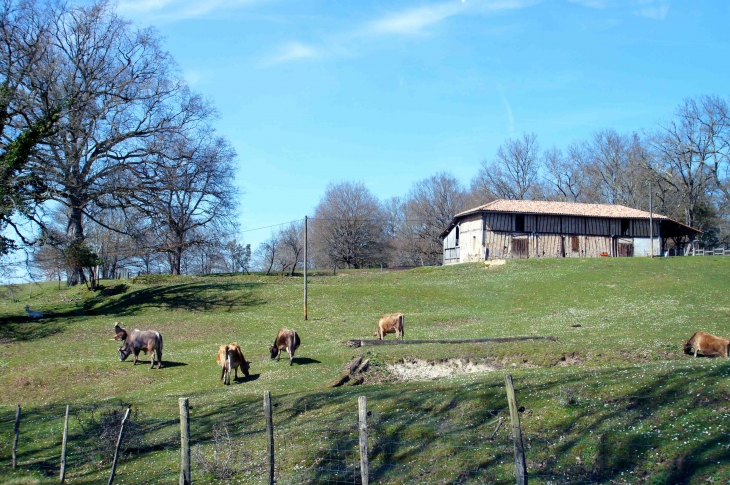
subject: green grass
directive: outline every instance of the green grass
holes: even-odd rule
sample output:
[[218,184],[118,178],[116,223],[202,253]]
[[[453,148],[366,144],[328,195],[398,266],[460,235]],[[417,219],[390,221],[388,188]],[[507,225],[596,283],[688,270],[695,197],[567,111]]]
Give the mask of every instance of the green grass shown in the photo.
[[[508,417],[503,375],[513,374],[527,449],[528,470],[533,483],[726,483],[730,473],[730,388],[728,359],[694,359],[681,353],[681,344],[697,330],[730,337],[730,258],[698,258],[521,260],[488,269],[479,263],[394,272],[354,271],[314,275],[309,282],[309,321],[303,321],[302,278],[254,275],[216,275],[201,277],[154,276],[104,283],[106,290],[94,293],[49,283],[15,293],[17,302],[0,301],[0,479],[5,483],[51,483],[56,481],[64,405],[72,406],[70,483],[98,483],[108,477],[108,458],[97,439],[108,413],[132,404],[138,441],[118,467],[118,483],[171,483],[178,475],[178,397],[190,397],[193,441],[209,457],[214,455],[213,432],[225,428],[236,441],[231,483],[263,483],[262,391],[270,390],[276,404],[279,483],[345,481],[320,471],[325,462],[352,461],[357,396],[366,395],[371,411],[372,483],[513,483],[512,449],[506,425],[490,440],[499,417]],[[497,371],[417,382],[385,382],[333,389],[327,385],[342,372],[343,364],[365,352],[377,369],[402,359],[468,358],[493,364]],[[371,339],[379,317],[397,311],[405,313],[406,339],[433,339],[555,335],[559,341],[529,341],[497,344],[421,345],[351,348],[343,344],[349,339]],[[118,320],[127,328],[157,329],[164,336],[164,367],[159,371],[118,361],[112,326]],[[238,341],[251,365],[252,378],[225,388],[214,358],[219,344]],[[294,363],[269,361],[267,349],[280,327],[296,328],[303,340]],[[15,403],[24,408],[19,471],[9,468]],[[203,472],[201,465],[192,470],[196,483],[227,483]],[[41,321],[28,321],[23,308],[26,304],[49,315]],[[343,473],[356,473],[351,462]]]

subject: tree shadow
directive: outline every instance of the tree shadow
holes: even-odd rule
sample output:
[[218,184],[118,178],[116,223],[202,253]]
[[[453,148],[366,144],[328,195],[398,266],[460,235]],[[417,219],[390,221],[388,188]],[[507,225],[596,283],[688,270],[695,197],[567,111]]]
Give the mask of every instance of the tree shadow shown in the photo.
[[165,308],[171,310],[204,311],[236,311],[265,304],[266,302],[255,294],[257,289],[261,287],[263,283],[247,282],[196,282],[157,286],[126,293],[112,300],[101,294],[87,300],[84,304],[85,313],[89,315],[115,315],[127,316],[139,314],[149,308]]
[[4,317],[0,319],[0,342],[13,341],[23,341],[27,342],[37,340],[63,332],[64,326],[59,322],[48,319],[34,320],[29,320],[25,317]]

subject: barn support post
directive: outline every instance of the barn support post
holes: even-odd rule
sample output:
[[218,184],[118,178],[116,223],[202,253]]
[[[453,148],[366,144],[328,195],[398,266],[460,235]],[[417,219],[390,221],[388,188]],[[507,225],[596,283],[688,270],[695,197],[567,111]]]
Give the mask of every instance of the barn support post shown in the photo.
[[118,463],[119,451],[123,437],[124,429],[130,413],[131,408],[127,408],[126,412],[123,418],[121,423],[120,430],[115,450],[110,476],[107,485],[112,485],[115,476],[116,468]]
[[515,468],[516,485],[528,485],[528,479],[526,467],[526,462],[517,405],[512,378],[508,373],[505,377],[505,382],[510,413],[513,440],[514,444]]
[[17,464],[17,452],[19,437],[20,427],[21,409],[21,405],[16,405],[16,414],[14,428],[14,437],[12,451],[12,468],[15,469]]
[[60,483],[64,483],[65,479],[66,465],[67,461],[66,456],[67,447],[68,429],[69,407],[67,404],[66,409],[62,440],[61,458],[60,475]]
[[270,391],[264,391],[264,410],[266,422],[267,449],[268,465],[269,479],[268,481],[269,485],[275,485],[274,473],[275,471],[274,452],[275,450],[274,445],[273,422],[271,399]]
[[359,396],[358,400],[359,420],[359,447],[360,455],[361,475],[362,485],[368,485],[369,481],[368,441],[367,418],[367,403],[366,396]]
[[179,398],[180,420],[181,446],[181,468],[179,480],[179,485],[191,485],[190,452],[190,435],[189,412],[189,398]]

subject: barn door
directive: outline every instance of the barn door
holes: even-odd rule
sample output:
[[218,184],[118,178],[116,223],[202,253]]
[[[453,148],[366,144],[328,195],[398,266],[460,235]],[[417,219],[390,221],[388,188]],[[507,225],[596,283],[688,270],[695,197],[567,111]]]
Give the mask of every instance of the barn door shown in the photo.
[[619,239],[617,245],[617,256],[622,257],[634,257],[634,247],[633,240],[629,239]]
[[511,250],[511,254],[513,258],[518,258],[522,259],[524,258],[528,258],[529,254],[529,240],[525,237],[523,238],[512,238],[511,244],[512,246]]

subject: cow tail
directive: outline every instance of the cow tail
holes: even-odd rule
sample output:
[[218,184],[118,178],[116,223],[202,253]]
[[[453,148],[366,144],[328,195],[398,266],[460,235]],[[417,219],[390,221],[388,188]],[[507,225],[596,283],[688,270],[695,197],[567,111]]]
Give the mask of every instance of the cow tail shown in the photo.
[[400,323],[401,336],[401,340],[404,340],[404,315],[400,315],[399,317]]

